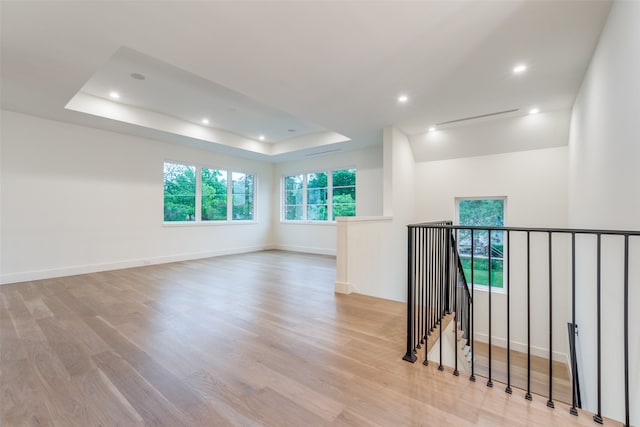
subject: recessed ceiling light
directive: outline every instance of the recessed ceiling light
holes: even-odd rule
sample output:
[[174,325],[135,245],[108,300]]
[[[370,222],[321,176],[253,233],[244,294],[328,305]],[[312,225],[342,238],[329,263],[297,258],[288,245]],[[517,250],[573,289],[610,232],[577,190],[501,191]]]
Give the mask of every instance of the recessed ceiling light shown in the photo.
[[114,99],[119,99],[120,97],[119,93],[114,91],[110,92],[110,97]]
[[436,131],[436,127],[434,126],[430,127],[428,129],[429,132],[432,132]]
[[398,98],[398,102],[401,103],[406,103],[408,100],[408,96],[406,95],[400,95]]
[[209,124],[209,119],[205,118],[204,118],[200,121],[204,124]]
[[133,79],[140,80],[145,80],[145,76],[139,73],[131,73],[130,75]]
[[288,132],[293,133],[297,132],[296,131],[295,129],[288,129]]
[[513,73],[518,74],[522,73],[527,70],[527,66],[523,64],[522,64],[515,66],[513,69]]
[[535,114],[539,113],[539,109],[535,108],[534,108],[530,110],[529,113],[530,114]]
[[264,139],[265,141],[265,136],[264,135],[260,135],[259,138],[259,140],[263,141]]

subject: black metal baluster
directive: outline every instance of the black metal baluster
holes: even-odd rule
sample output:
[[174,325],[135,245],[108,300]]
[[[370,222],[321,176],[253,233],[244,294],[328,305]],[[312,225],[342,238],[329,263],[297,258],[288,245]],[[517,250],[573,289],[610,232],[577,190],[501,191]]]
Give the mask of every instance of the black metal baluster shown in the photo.
[[412,274],[413,272],[412,257],[414,246],[413,231],[413,227],[409,226],[408,229],[408,270],[407,268],[408,276],[408,288],[407,319],[407,350],[403,360],[413,363],[416,359],[413,350],[413,289],[414,287]]
[[575,232],[571,232],[572,244],[572,291],[571,295],[572,301],[571,303],[572,307],[572,341],[573,345],[571,350],[572,354],[572,405],[570,409],[570,413],[577,416],[578,414],[576,407],[576,385],[577,377],[576,379],[577,372],[575,346],[575,316],[576,312],[575,308],[576,302],[575,303],[576,291],[576,251]]
[[[455,315],[454,320],[454,331],[455,335],[454,342],[454,356],[455,358],[453,375],[457,376],[459,375],[458,368],[458,323],[459,319],[458,306],[458,260],[457,256],[458,252],[452,248],[452,252],[454,260],[452,263],[452,267],[454,270],[453,278],[454,276],[454,311]],[[455,242],[458,242],[458,233],[456,229],[456,235]]]
[[455,283],[455,279],[457,276],[457,265],[455,260],[454,239],[453,229],[449,229],[448,233],[450,237],[450,244],[448,250],[450,254],[450,307],[449,305],[450,313],[453,307],[455,311],[455,300],[452,305],[451,300],[456,298],[456,292],[457,284]]
[[422,321],[421,325],[422,329],[422,341],[425,345],[426,349],[427,325],[427,297],[428,293],[427,282],[427,268],[428,270],[427,259],[428,255],[427,242],[426,228],[422,226],[421,231],[423,250],[421,261],[422,266],[422,275],[421,277],[423,290],[422,307]]
[[442,273],[441,256],[442,236],[441,234],[442,230],[437,228],[436,232],[437,238],[437,245],[436,249],[437,253],[437,260],[435,281],[436,291],[436,309],[434,313],[434,327],[437,328],[438,327],[438,323],[441,317],[441,300],[442,302],[441,293],[441,277]]
[[446,314],[451,314],[450,297],[450,242],[450,229],[442,229],[445,233],[444,237],[445,253],[445,275],[446,279],[445,290],[445,301],[444,308]]
[[445,308],[445,301],[442,300],[446,295],[446,288],[445,290],[446,283],[449,277],[449,254],[447,249],[448,247],[448,235],[447,230],[443,228],[442,231],[446,233],[443,236],[443,251],[447,251],[443,253],[444,271],[442,277],[441,301],[440,322],[439,347],[439,365],[438,370],[442,371],[444,370],[443,363],[443,347],[442,343],[443,339],[443,328],[442,330]]
[[491,231],[487,229],[488,237],[488,314],[489,326],[488,330],[489,334],[488,341],[488,358],[489,362],[488,371],[488,378],[487,387],[493,387],[492,376],[492,300],[491,296],[492,278],[491,255]]
[[413,256],[414,274],[414,280],[415,284],[414,293],[414,345],[414,352],[415,354],[420,347],[420,324],[419,320],[420,312],[420,264],[420,237],[419,232],[420,228],[416,227],[414,230],[414,252]]
[[510,252],[511,248],[510,241],[510,232],[508,229],[507,234],[507,297],[507,384],[505,392],[512,395],[511,381],[510,360],[510,290],[511,286],[510,275]]
[[433,303],[431,315],[432,319],[432,330],[435,330],[437,323],[437,311],[439,304],[439,296],[438,292],[439,286],[439,281],[438,277],[439,271],[439,229],[433,229],[433,239],[434,261],[433,265],[434,269],[432,276],[433,282],[432,281],[433,292],[433,296],[432,301]]
[[426,261],[426,284],[427,294],[426,298],[425,327],[425,353],[423,365],[428,365],[428,337],[430,333],[431,311],[431,279],[430,281],[431,273],[431,261],[433,257],[430,244],[431,244],[431,229],[426,228],[425,231],[425,247],[427,248]]
[[530,333],[530,233],[531,232],[527,231],[527,391],[525,395],[525,399],[532,400],[531,391],[531,356]]
[[422,249],[421,263],[422,267],[421,277],[423,290],[422,299],[422,317],[421,324],[422,332],[421,339],[423,344],[425,343],[427,331],[426,327],[427,321],[427,306],[426,308],[428,290],[427,287],[427,259],[428,255],[426,229],[425,227],[421,227]]
[[434,285],[436,298],[435,301],[435,309],[433,314],[434,318],[434,330],[437,328],[439,319],[440,308],[440,304],[441,298],[440,299],[441,277],[440,279],[442,269],[441,262],[440,252],[441,246],[441,229],[436,229],[435,231],[436,243],[436,268],[434,276]]
[[597,319],[597,413],[593,416],[593,420],[599,424],[603,424],[603,420],[601,414],[601,234],[597,234],[597,311],[596,315]]
[[430,335],[431,331],[433,327],[433,306],[434,302],[433,275],[434,266],[435,258],[435,252],[433,246],[434,237],[433,236],[433,229],[429,228],[427,231],[428,235],[429,259],[428,286],[429,286],[428,307],[428,326],[427,335]]
[[475,382],[476,380],[474,370],[475,361],[474,344],[475,339],[474,334],[474,308],[475,304],[474,289],[474,253],[475,249],[474,244],[474,229],[471,229],[471,289],[472,302],[471,307],[471,367],[471,374],[469,380]]
[[549,284],[549,395],[547,403],[547,407],[554,408],[554,404],[552,395],[553,373],[553,335],[552,331],[553,327],[552,288],[553,290],[552,283],[553,282],[552,275],[553,270],[552,263],[552,233],[548,231],[548,240]]
[[422,329],[421,325],[422,321],[422,309],[421,305],[422,297],[422,286],[423,288],[422,273],[423,268],[422,259],[422,255],[423,248],[422,244],[421,227],[416,227],[417,240],[416,259],[415,263],[416,267],[417,286],[416,307],[417,312],[416,319],[416,328],[417,332],[416,341],[416,348],[420,349],[423,342],[422,335]]
[[625,405],[625,427],[630,427],[630,417],[629,394],[629,363],[628,328],[628,302],[629,280],[629,235],[625,233],[624,240],[624,367]]

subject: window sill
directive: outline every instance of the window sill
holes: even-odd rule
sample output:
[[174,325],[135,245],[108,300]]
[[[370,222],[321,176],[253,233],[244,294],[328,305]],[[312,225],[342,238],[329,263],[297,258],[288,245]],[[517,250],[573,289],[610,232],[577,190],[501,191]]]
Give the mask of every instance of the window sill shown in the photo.
[[254,225],[259,223],[255,220],[238,220],[234,221],[205,221],[197,222],[193,221],[177,222],[162,222],[163,227],[188,227],[211,226],[217,226],[234,225],[232,226],[241,225]]
[[296,225],[310,225],[329,226],[335,226],[337,222],[333,221],[291,221],[281,220],[280,222],[281,224]]
[[[491,287],[491,293],[494,294],[501,294],[506,295],[507,291],[506,287],[498,288],[495,287]],[[484,292],[489,293],[489,287],[485,285],[474,285],[473,287],[474,291],[480,291]]]

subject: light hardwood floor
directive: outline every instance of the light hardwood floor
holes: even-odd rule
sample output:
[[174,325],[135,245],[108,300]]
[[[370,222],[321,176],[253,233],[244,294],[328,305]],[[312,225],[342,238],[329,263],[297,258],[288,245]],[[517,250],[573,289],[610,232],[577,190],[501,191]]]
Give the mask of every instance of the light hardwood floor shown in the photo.
[[453,376],[449,370],[440,373],[432,363],[429,367],[404,362],[405,304],[358,295],[334,295],[335,263],[334,258],[270,251],[0,286],[0,386],[2,394],[0,426],[224,426],[228,425],[319,426],[392,426],[431,425],[539,426],[593,425],[590,414],[569,415],[567,406],[559,403],[553,411],[545,406],[546,398],[535,396],[532,403],[525,400],[519,390],[508,396],[501,387],[487,388],[484,383]]
[[[571,380],[567,365],[557,361],[553,361],[553,383],[552,396],[555,403],[561,402],[571,404],[572,396]],[[549,394],[548,359],[531,355],[531,392],[548,398]],[[511,350],[511,386],[526,390],[527,386],[527,353]],[[492,380],[503,383],[507,383],[507,351],[504,347],[492,346]],[[475,374],[488,378],[488,344],[476,341],[475,346],[476,357]]]

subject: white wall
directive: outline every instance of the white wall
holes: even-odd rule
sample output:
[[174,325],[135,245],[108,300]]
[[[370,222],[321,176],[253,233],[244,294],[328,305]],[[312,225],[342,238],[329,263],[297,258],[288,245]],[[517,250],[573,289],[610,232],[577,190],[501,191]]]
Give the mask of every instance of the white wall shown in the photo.
[[[0,269],[2,282],[12,282],[154,263],[262,249],[270,244],[273,173],[271,164],[222,155],[207,151],[63,123],[11,112],[2,111],[1,200],[2,204]],[[176,160],[255,173],[258,181],[258,219],[256,223],[247,225],[163,226],[163,164],[164,160]]]
[[473,121],[471,125],[450,127],[437,131],[414,135],[410,138],[416,161],[429,161],[478,156],[520,151],[528,151],[556,147],[567,147],[570,116],[570,110],[545,111],[534,115],[522,115],[514,117],[494,118]]
[[314,172],[356,167],[356,212],[358,216],[373,216],[382,214],[382,146],[374,146],[366,149],[357,150],[310,157],[306,159],[280,163],[275,165],[272,185],[275,190],[272,198],[273,234],[272,246],[279,249],[330,255],[336,255],[336,224],[332,222],[308,223],[300,223],[284,222],[280,221],[281,197],[280,190],[282,176]]
[[432,221],[446,219],[454,220],[455,210],[454,197],[507,196],[507,204],[506,221],[508,226],[537,227],[562,227],[567,225],[567,146],[555,148],[458,159],[416,163],[416,181],[420,183],[417,196],[417,214],[421,221]]
[[[637,164],[640,157],[640,128],[637,123],[640,116],[640,54],[640,2],[616,1],[613,6],[574,106],[571,124],[569,150],[569,224],[574,227],[640,230],[640,169]],[[622,286],[621,242],[609,240],[604,246],[602,306],[603,314],[603,415],[623,420],[623,403],[622,314]],[[587,271],[578,271],[577,322],[579,327],[578,350],[583,406],[591,410],[596,409],[596,335],[595,312],[596,290],[593,276]],[[637,261],[640,256],[640,243],[636,237],[631,247],[629,342],[630,354],[631,424],[640,425],[640,350],[640,312],[635,308],[640,298],[640,266]],[[594,257],[593,249],[584,244],[580,246],[579,261],[593,264]]]
[[[417,214],[421,221],[455,220],[455,197],[474,197],[507,196],[505,226],[540,227],[567,227],[567,147],[545,149],[478,157],[416,163],[416,180],[420,185],[417,195]],[[532,318],[531,337],[532,353],[548,357],[548,273],[547,236],[531,235],[531,294]],[[511,332],[512,348],[526,352],[527,335],[526,321],[526,235],[513,232],[511,243],[511,268],[513,273],[511,279]],[[558,235],[554,240],[553,280],[554,324],[553,336],[554,358],[566,362],[567,344],[566,322],[567,318],[568,273],[569,261],[566,256],[567,238]],[[506,294],[492,292],[492,337],[496,345],[506,346]],[[486,340],[488,336],[488,292],[479,289],[475,294],[475,334],[477,339]]]

